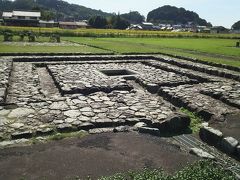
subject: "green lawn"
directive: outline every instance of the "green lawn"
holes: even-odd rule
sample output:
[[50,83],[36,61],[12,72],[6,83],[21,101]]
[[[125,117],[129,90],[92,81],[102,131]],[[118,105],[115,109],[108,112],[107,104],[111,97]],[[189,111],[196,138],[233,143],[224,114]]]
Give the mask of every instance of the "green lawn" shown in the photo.
[[[179,55],[188,57],[197,58],[206,61],[213,62],[235,66],[240,67],[240,48],[235,47],[237,40],[231,39],[188,38],[105,38],[83,37],[63,37],[60,39],[64,40],[74,42],[81,44],[81,46],[70,46],[66,45],[62,46],[32,46],[28,45],[24,46],[20,45],[11,45],[2,43],[4,37],[0,36],[0,53],[15,53],[13,52],[20,53],[64,53],[108,53],[113,52],[117,54],[138,53],[166,53],[175,55]],[[36,40],[39,42],[48,42],[49,38],[43,37]],[[15,42],[19,41],[17,35],[14,39]],[[27,41],[27,38],[24,39]]]
[[87,46],[22,46],[4,45],[0,44],[0,53],[79,53],[90,54],[109,53],[108,51],[102,50],[100,49]]
[[[100,48],[96,48],[83,45],[76,46],[70,45],[71,46],[65,45],[28,45],[30,44],[23,45],[23,43],[19,42],[18,43],[19,39],[18,37],[14,37],[14,41],[13,44],[7,44],[3,42],[3,38],[4,37],[0,36],[0,53],[79,53],[90,54],[109,53],[109,51],[98,49]],[[49,38],[47,37],[36,38],[36,42],[40,43],[49,42]],[[24,41],[27,42],[27,38],[26,36]]]
[[240,48],[234,48],[237,40],[223,39],[205,39],[181,38],[97,38],[75,37],[68,37],[63,39],[71,41],[89,45],[106,49],[110,50],[116,53],[168,53],[177,55],[188,56],[201,59],[207,61],[215,62],[235,66],[240,66]]

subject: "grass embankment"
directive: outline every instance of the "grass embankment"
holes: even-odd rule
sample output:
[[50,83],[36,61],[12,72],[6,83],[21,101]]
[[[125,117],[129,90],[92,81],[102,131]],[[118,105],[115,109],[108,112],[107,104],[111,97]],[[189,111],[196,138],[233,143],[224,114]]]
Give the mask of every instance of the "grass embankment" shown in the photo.
[[0,32],[4,30],[9,29],[15,32],[24,31],[32,31],[36,33],[46,34],[51,33],[58,33],[62,36],[85,37],[171,37],[180,38],[184,37],[201,38],[220,38],[235,39],[240,38],[240,34],[217,34],[203,33],[181,32],[158,31],[149,31],[127,30],[105,29],[78,29],[72,30],[56,28],[46,28],[30,27],[32,28],[26,27],[20,27],[4,26],[0,26]]
[[162,170],[153,170],[145,169],[140,171],[134,172],[121,173],[108,177],[103,177],[99,179],[102,180],[201,180],[205,179],[218,180],[234,180],[235,178],[231,172],[225,170],[214,163],[215,162],[209,161],[201,161],[189,166],[178,172],[174,175],[169,175],[165,174]]
[[206,61],[224,64],[240,67],[240,48],[235,48],[236,40],[224,39],[210,39],[202,38],[204,39],[182,38],[95,38],[73,37],[66,37],[63,39],[67,40],[105,49],[107,49],[116,53],[124,54],[125,53],[167,53],[171,54],[184,56],[188,57],[197,58]]

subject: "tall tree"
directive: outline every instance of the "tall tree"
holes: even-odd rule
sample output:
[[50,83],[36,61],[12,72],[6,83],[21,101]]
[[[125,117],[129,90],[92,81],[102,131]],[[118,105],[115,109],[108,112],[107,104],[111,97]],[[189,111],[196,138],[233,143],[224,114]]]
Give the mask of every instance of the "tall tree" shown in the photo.
[[142,23],[145,19],[145,17],[138,12],[136,11],[131,11],[128,13],[123,14],[120,16],[131,23],[135,24]]
[[106,28],[107,24],[107,21],[105,17],[99,16],[94,16],[90,18],[89,21],[89,25],[95,28],[99,28],[102,29]]
[[125,29],[131,24],[129,22],[124,19],[121,18],[120,14],[118,14],[115,18],[114,22],[113,23],[113,28],[116,29]]

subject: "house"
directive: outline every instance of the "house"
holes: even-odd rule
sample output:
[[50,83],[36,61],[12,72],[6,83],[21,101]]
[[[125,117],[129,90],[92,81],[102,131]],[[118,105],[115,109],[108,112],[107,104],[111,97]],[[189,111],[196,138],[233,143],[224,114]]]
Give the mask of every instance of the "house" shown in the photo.
[[40,19],[41,15],[41,12],[25,11],[14,11],[10,12],[3,12],[2,16],[4,25],[11,26],[33,26],[37,27],[39,24]]
[[138,24],[132,24],[126,29],[129,30],[142,30],[143,28]]
[[154,30],[154,27],[153,23],[147,22],[142,22],[141,26],[143,30]]
[[222,26],[215,26],[211,28],[211,33],[229,33],[229,30]]
[[66,29],[71,29],[84,28],[88,28],[89,26],[87,22],[85,21],[82,21],[78,22],[59,22],[59,28]]
[[40,20],[39,23],[39,27],[48,28],[58,27],[58,23],[53,21],[46,21]]

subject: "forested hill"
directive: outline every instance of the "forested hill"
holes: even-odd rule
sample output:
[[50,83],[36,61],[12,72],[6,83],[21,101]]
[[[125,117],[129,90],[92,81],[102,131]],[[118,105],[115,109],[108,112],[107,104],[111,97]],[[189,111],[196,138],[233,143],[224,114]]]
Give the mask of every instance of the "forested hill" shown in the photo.
[[184,8],[179,8],[172,6],[166,5],[168,6],[163,6],[156,9],[148,13],[147,17],[147,21],[153,22],[156,23],[160,23],[179,24],[185,24],[189,22],[192,22],[199,25],[206,26],[210,26],[212,25],[205,20],[201,18],[200,18],[198,14],[192,11],[185,10]]
[[58,20],[81,20],[88,19],[92,16],[100,15],[101,16],[108,16],[112,14],[104,12],[100,10],[96,10],[79,5],[73,4],[60,0],[17,0],[13,1],[7,0],[0,0],[0,13],[1,15],[3,11],[22,10],[32,10],[41,11],[43,19],[48,20],[52,19],[56,19],[58,15]]
[[[65,1],[61,0],[13,0],[15,1],[7,0],[0,0],[0,17],[3,11],[22,10],[31,11],[29,10],[41,11],[42,15],[42,19],[46,20],[50,20],[55,19],[67,21],[87,20],[93,16],[99,16],[108,17],[114,14],[104,12],[100,10],[96,10],[79,5],[75,4],[71,4]],[[199,25],[211,25],[205,20],[200,18],[198,14],[194,12],[185,10],[184,8],[179,8],[172,6],[164,6],[154,10],[148,13],[147,20],[148,21],[156,23],[185,24],[189,22],[193,22]],[[144,17],[140,13],[136,11],[132,11],[132,12],[120,15],[121,17],[131,23],[140,23],[144,21]]]

